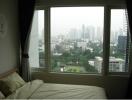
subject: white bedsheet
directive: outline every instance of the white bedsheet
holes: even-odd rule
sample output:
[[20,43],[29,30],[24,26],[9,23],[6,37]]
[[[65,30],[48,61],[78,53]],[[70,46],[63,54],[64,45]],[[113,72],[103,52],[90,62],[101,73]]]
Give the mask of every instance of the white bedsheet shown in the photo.
[[38,80],[34,80],[34,81],[26,83],[24,86],[16,90],[14,93],[7,97],[7,99],[106,99],[106,97],[105,92],[103,88],[94,86],[78,85],[73,85],[59,84],[43,83],[42,81]]

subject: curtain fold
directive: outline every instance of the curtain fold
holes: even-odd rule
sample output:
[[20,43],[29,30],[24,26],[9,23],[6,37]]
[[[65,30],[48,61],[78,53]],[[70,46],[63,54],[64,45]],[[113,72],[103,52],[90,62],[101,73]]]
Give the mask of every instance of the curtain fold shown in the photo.
[[[128,17],[128,21],[130,34],[131,40],[132,42],[132,9],[131,0],[126,0],[127,7]],[[132,69],[131,72],[128,83],[128,88],[126,98],[131,99],[132,99],[132,94],[131,96],[132,90]],[[131,66],[130,65],[130,67],[131,67]]]
[[29,49],[29,40],[31,28],[33,16],[35,7],[35,0],[19,0],[19,5],[18,3],[19,9],[19,23],[20,37],[21,53],[21,65],[19,69],[20,74],[25,81],[29,81],[30,79],[29,61],[29,57],[28,53]]

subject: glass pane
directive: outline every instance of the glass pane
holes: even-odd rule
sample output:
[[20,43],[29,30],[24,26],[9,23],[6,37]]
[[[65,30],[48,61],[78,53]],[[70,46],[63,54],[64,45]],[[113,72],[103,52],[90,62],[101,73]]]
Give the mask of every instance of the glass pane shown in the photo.
[[51,70],[57,72],[65,72],[84,73],[99,73],[101,72],[102,64],[103,58],[102,60],[103,48],[103,28],[104,12],[104,8],[102,7],[54,7],[56,8],[51,8],[51,66],[52,66]]
[[36,68],[40,67],[44,67],[45,65],[44,60],[45,62],[44,55],[45,51],[44,46],[44,10],[36,10],[34,14],[32,26],[30,38],[30,43],[29,54],[30,58],[29,56],[30,64],[30,66],[33,67],[38,67]]
[[127,72],[128,70],[128,53],[129,43],[128,34],[127,27],[126,12],[124,9],[112,9],[111,12],[111,33],[110,38],[111,36],[110,41],[110,50],[109,65],[109,71],[112,72]]

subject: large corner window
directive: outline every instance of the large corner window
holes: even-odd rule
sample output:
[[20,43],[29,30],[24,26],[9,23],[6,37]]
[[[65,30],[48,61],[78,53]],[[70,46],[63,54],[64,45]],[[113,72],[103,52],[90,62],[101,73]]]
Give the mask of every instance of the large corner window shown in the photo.
[[44,69],[45,65],[45,56],[44,58],[45,53],[44,44],[45,46],[44,39],[44,10],[35,10],[33,20],[31,32],[30,39],[29,52],[29,56],[30,66],[34,68],[38,68],[43,67]]
[[45,72],[67,73],[88,74],[100,74],[105,75],[105,73],[112,74],[126,75],[129,71],[130,41],[130,37],[128,29],[127,17],[127,13],[125,9],[113,9],[108,7],[100,6],[92,6],[88,7],[45,7],[44,10],[35,10],[32,26],[31,35],[30,34],[29,59],[31,68],[34,69],[44,68]]
[[63,72],[82,73],[101,73],[103,58],[102,59],[103,51],[103,33],[104,13],[104,7],[54,7],[50,9],[50,14],[51,20],[50,18],[51,24],[50,22],[51,30],[50,44],[51,46],[51,71],[56,72]]
[[130,42],[127,22],[126,15],[127,14],[125,9],[111,9],[111,28],[110,43],[110,50],[109,65],[109,72],[128,72],[128,68],[129,56]]

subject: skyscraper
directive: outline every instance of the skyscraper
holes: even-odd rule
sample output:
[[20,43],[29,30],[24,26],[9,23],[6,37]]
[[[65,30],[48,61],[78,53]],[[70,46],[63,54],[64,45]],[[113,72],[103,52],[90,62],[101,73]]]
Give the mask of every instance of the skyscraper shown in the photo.
[[124,52],[125,54],[127,41],[127,36],[118,36],[118,49],[120,52]]

